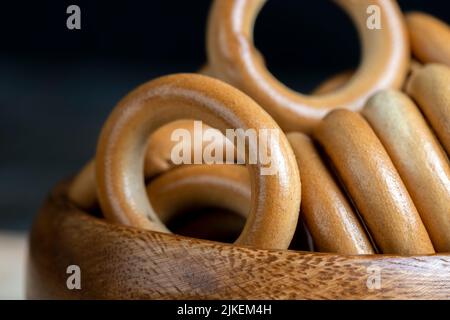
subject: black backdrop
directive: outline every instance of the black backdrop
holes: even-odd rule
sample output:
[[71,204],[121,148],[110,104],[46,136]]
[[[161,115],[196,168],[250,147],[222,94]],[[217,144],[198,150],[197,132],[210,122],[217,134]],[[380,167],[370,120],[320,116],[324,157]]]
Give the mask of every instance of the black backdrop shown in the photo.
[[[73,173],[94,154],[97,135],[104,120],[117,101],[135,86],[157,76],[170,73],[196,71],[205,61],[205,26],[210,0],[94,1],[17,1],[2,1],[0,10],[0,229],[26,229],[47,192],[56,181]],[[329,0],[271,0],[266,4],[257,20],[255,31],[255,43],[265,56],[269,69],[290,87],[306,93],[327,76],[339,71],[357,66],[359,55],[359,45],[356,33],[348,17]],[[445,0],[401,0],[400,4],[403,10],[423,10],[450,22],[449,2]],[[66,27],[66,8],[71,4],[80,5],[82,15],[82,30],[70,32]]]

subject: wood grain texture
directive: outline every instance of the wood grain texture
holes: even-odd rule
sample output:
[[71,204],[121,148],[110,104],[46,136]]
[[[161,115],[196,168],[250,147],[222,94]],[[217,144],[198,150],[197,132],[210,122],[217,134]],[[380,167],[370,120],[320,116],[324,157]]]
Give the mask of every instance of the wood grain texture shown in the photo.
[[410,12],[405,15],[407,25],[410,38],[411,48],[413,55],[423,63],[443,63],[450,67],[450,27],[444,22],[431,15],[421,12]]
[[408,81],[407,90],[408,95],[414,99],[428,120],[435,132],[448,155],[450,156],[450,68],[441,64],[429,64],[413,73]]
[[369,100],[362,112],[383,144],[398,171],[412,198],[437,252],[450,252],[450,167],[448,158],[417,107],[408,96],[400,92],[392,90],[386,90],[378,93]]
[[289,133],[287,136],[296,157],[302,179],[302,200],[300,212],[303,219],[304,219],[313,239],[317,251],[324,252],[331,252],[345,254],[373,254],[374,252],[372,245],[357,217],[352,207],[329,171],[309,137],[300,133]]
[[344,109],[331,111],[321,122],[315,132],[315,136],[331,160],[338,173],[370,231],[379,249],[384,253],[413,254],[434,253],[434,248],[415,206],[408,192],[397,171],[383,146],[369,125],[361,115]]
[[[305,95],[293,91],[277,80],[268,70],[258,57],[257,51],[253,43],[253,30],[254,22],[265,0],[215,0],[212,5],[208,21],[207,44],[208,63],[213,67],[215,76],[233,85],[249,95],[270,113],[284,131],[301,131],[309,134],[314,126],[331,110],[337,108],[347,108],[353,110],[360,110],[368,97],[378,90],[386,88],[400,88],[406,76],[410,57],[407,32],[402,13],[394,0],[363,0],[359,1],[341,0],[335,1],[352,19],[361,36],[362,50],[362,62],[354,77],[341,88],[326,95]],[[367,27],[367,7],[374,4],[380,8],[383,19],[383,28],[375,32]]]
[[[90,216],[78,209],[68,201],[66,196],[67,184],[61,184],[49,196],[36,219],[31,234],[27,274],[27,298],[89,299],[450,299],[450,254],[407,256],[369,255],[354,256],[257,249],[194,239],[112,224]],[[66,286],[66,267],[71,264],[78,264],[82,271],[82,290],[68,290]],[[371,289],[367,287],[367,279],[375,267],[381,272],[381,289]]]

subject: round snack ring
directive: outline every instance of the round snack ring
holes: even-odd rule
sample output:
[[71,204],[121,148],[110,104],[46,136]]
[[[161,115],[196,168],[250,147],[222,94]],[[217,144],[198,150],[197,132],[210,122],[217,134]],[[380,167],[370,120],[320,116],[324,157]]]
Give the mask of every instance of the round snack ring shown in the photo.
[[[434,136],[422,115],[412,101],[403,93],[393,90],[383,90],[370,98],[362,112],[375,132],[399,174],[388,174],[385,178],[396,180],[392,185],[404,183],[418,213],[437,252],[448,252],[450,248],[450,164],[441,146]],[[448,99],[448,83],[450,83],[450,68],[437,64],[412,69],[408,88],[408,92],[422,104],[422,109],[445,145],[445,139],[450,135],[446,133],[446,115],[450,114]],[[345,168],[341,162],[335,166],[347,175],[347,189],[353,189],[356,197],[366,193],[361,182],[361,176],[351,167]],[[408,215],[416,216],[410,220],[417,223],[418,220],[410,201],[392,198],[385,200],[379,192],[376,207],[382,208],[388,200],[396,202],[400,213],[406,202],[412,211]],[[347,164],[355,161],[360,151],[364,151],[364,145],[359,145],[359,151],[346,150],[334,153],[335,160],[344,155],[350,155],[345,160]],[[309,176],[304,173],[301,178],[304,187],[302,209],[307,206],[309,194],[305,191],[309,184]],[[346,136],[349,132],[341,128],[334,138],[329,132],[329,139],[338,139],[339,134],[344,136],[342,141],[347,143],[353,139]],[[395,248],[392,252],[415,252],[415,248]],[[366,209],[366,215],[370,221],[374,216],[371,210]],[[377,177],[373,176],[370,180],[368,173],[366,181],[380,180],[382,174]],[[363,143],[375,149],[376,145],[381,145],[367,141]],[[347,120],[350,128],[358,127],[353,121]],[[407,230],[409,221],[402,226],[394,228]],[[310,213],[301,211],[307,220]],[[299,148],[293,147],[298,159]],[[366,168],[366,173],[370,172],[370,162]],[[418,248],[424,249],[423,244],[417,243]],[[397,246],[403,241],[394,240]],[[395,229],[393,229],[391,234],[395,239]],[[363,139],[367,136],[362,134],[358,139]],[[320,197],[320,191],[312,195]],[[333,205],[328,211],[338,208]],[[311,210],[321,207],[316,204]],[[300,172],[305,172],[301,167],[299,162]],[[384,229],[382,226],[375,234]],[[384,251],[389,252],[385,244]],[[348,119],[353,116],[349,112]],[[333,77],[332,85],[336,84]],[[377,238],[387,238],[383,235]],[[337,118],[331,114],[330,118]],[[287,139],[293,138],[289,134]],[[301,146],[304,152],[305,146]],[[389,172],[392,168],[383,172]]]
[[187,165],[178,167],[166,172],[152,180],[147,186],[147,193],[151,204],[162,222],[166,223],[170,220],[178,213],[184,210],[191,209],[197,209],[202,207],[209,208],[217,208],[226,209],[239,215],[246,219],[250,210],[251,200],[251,191],[250,182],[247,170],[245,166],[220,164],[206,165]]
[[385,148],[399,173],[411,196],[437,252],[450,252],[450,164],[445,153],[420,112],[411,99],[403,93],[392,90],[381,91],[370,98],[362,113],[368,121]]
[[333,75],[326,79],[318,85],[316,86],[312,92],[312,94],[317,95],[322,95],[327,94],[336,90],[342,87],[352,78],[354,74],[354,70],[347,70],[340,72]]
[[320,123],[315,130],[315,137],[322,146],[332,162],[345,187],[363,218],[378,248],[384,253],[409,254],[427,254],[434,253],[434,249],[427,231],[405,186],[385,149],[369,125],[360,114],[343,109],[331,111]]
[[[177,130],[185,130],[193,137],[197,130],[202,131],[202,144],[199,145],[191,144],[191,161],[197,149],[201,150],[210,142],[205,137],[207,130],[217,130],[212,128],[205,124],[201,124],[200,128],[196,129],[196,125],[195,120],[184,119],[169,123],[159,128],[152,134],[148,140],[147,152],[145,157],[144,170],[144,175],[147,180],[170,169],[175,166],[171,159],[171,153],[174,147],[178,142],[171,139],[173,133]],[[90,160],[80,171],[75,177],[70,186],[68,192],[69,199],[70,199],[81,208],[87,210],[95,207],[98,202],[97,197],[95,175],[95,164],[94,160]],[[223,143],[223,154],[225,158],[226,151],[235,153],[234,145],[227,138],[217,143]],[[235,154],[235,159],[242,162],[242,156]]]
[[423,63],[440,63],[445,64],[450,67],[450,27],[444,22],[428,14],[420,12],[410,12],[405,15],[406,21],[408,28],[410,39],[412,54]]
[[[327,94],[342,87],[352,78],[354,74],[354,70],[346,70],[333,75],[326,79],[317,86],[312,92],[312,94],[317,95],[322,95]],[[421,63],[414,59],[411,59],[409,66],[408,76],[412,74],[415,71],[422,67]],[[402,85],[402,90],[405,90],[406,85],[408,81],[408,77]]]
[[[265,67],[258,57],[252,41],[252,31],[255,19],[265,0],[216,0],[213,4],[209,18],[207,41],[208,62],[215,76],[232,84],[249,95],[268,111],[285,131],[302,131],[309,134],[319,120],[331,110],[337,108],[345,108],[353,110],[360,110],[367,99],[376,91],[386,88],[400,88],[406,76],[410,59],[407,35],[402,14],[395,1],[383,0],[363,0],[359,1],[341,0],[337,2],[352,18],[360,34],[363,47],[363,57],[362,62],[354,77],[343,87],[326,95],[308,96],[297,93],[289,89],[277,80]],[[382,29],[372,30],[367,27],[367,9],[369,5],[377,5],[381,10]]]
[[358,220],[355,212],[329,171],[309,137],[300,133],[295,132],[286,134],[295,154],[302,179],[302,200],[300,213],[302,218],[304,219],[314,241],[314,244],[320,252],[334,252],[344,254],[373,254],[374,252],[372,245],[363,227]]
[[[178,130],[182,130],[189,133],[191,137],[201,132],[201,137],[202,143],[198,145],[194,144],[191,144],[190,156],[192,163],[194,160],[194,155],[197,150],[203,150],[210,142],[207,137],[207,132],[213,130],[220,134],[222,134],[216,129],[212,128],[206,124],[201,123],[197,121],[189,119],[182,119],[166,124],[159,128],[150,136],[147,149],[144,166],[144,173],[146,178],[150,178],[155,176],[174,167],[175,165],[172,160],[171,154],[174,148],[179,142],[172,135]],[[223,154],[225,158],[228,147],[229,152],[234,152],[234,147],[233,143],[226,139],[214,142],[222,144]]]
[[[178,212],[191,207],[215,207],[229,210],[246,218],[250,209],[251,188],[247,170],[243,165],[203,165],[190,165],[180,166],[163,173],[149,182],[147,186],[147,194],[153,207],[157,213],[160,220],[164,223],[168,221]],[[95,179],[95,161],[90,161],[80,172],[72,183],[69,189],[69,199],[79,207],[86,210],[91,209],[98,205],[96,192],[85,192],[90,186],[95,186],[95,182],[91,183],[81,182],[86,179]]]
[[408,82],[406,90],[409,95],[413,98],[427,119],[440,141],[446,151],[448,156],[450,156],[450,92],[449,88],[450,84],[450,67],[440,64],[429,64],[424,67],[417,70],[412,74]]
[[[333,252],[345,254],[374,254],[372,246],[350,205],[326,169],[308,137],[299,133],[292,133],[287,135],[289,141],[296,156],[299,169],[303,173],[302,178],[303,193],[302,200],[301,215],[308,221],[308,229],[311,230],[314,243],[321,252]],[[163,223],[167,223],[178,213],[188,209],[196,209],[204,207],[227,209],[247,218],[250,206],[251,190],[247,171],[244,166],[236,165],[187,165],[175,168],[164,173],[152,180],[147,186],[147,194],[154,209]]]
[[[178,119],[197,118],[218,129],[223,133],[230,128],[238,128],[244,130],[253,129],[259,134],[263,129],[276,131],[278,139],[268,139],[266,146],[267,153],[272,157],[270,170],[271,174],[265,174],[267,166],[259,161],[247,165],[250,173],[252,192],[252,205],[245,227],[236,243],[264,248],[287,249],[295,232],[300,204],[300,179],[294,155],[286,138],[276,123],[250,98],[238,90],[218,80],[196,74],[179,74],[164,77],[151,81],[137,88],[120,101],[109,117],[101,132],[98,144],[96,158],[96,175],[98,196],[102,212],[108,220],[137,227],[159,231],[168,232],[152,208],[147,197],[143,175],[143,170],[147,139],[154,130],[167,123]],[[258,147],[250,145],[248,153]]]

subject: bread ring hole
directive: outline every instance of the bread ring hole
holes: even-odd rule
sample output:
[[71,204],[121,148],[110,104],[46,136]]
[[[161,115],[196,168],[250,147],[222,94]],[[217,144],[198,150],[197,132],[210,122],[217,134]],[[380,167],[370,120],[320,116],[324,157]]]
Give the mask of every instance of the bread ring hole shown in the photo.
[[325,0],[317,1],[268,1],[263,7],[256,20],[254,30],[254,40],[256,48],[262,53],[267,67],[270,72],[287,86],[295,91],[307,93],[332,75],[348,70],[355,70],[358,66],[361,56],[361,46],[356,29],[351,20],[341,8],[332,1]]
[[[169,217],[165,223],[167,228],[176,234],[189,237],[227,243],[232,243],[238,238],[244,227],[246,220],[242,213],[236,212],[228,208],[217,206],[205,206],[200,204],[184,207],[180,207],[174,206],[174,212],[170,212]],[[97,202],[91,207],[82,209],[92,216],[101,219],[105,219]],[[305,244],[303,234],[294,238],[300,238],[300,243]]]
[[[202,239],[227,243],[233,243],[241,232],[245,224],[245,218],[240,214],[226,208],[218,207],[193,207],[189,208],[185,208],[174,214],[166,223],[167,227],[175,233],[184,236]],[[314,251],[314,245],[312,237],[302,218],[298,225],[293,239],[289,247],[290,250],[303,251]]]
[[245,218],[237,213],[225,208],[215,207],[194,207],[190,208],[185,208],[174,214],[174,216],[166,223],[168,228],[175,233],[180,235],[202,239],[228,243],[232,243],[237,239],[243,228],[245,223]]
[[182,165],[166,172],[152,180],[147,186],[147,194],[152,205],[161,220],[170,231],[176,234],[197,238],[232,243],[237,239],[244,228],[251,206],[251,192],[250,176],[246,167],[239,165],[213,164],[203,164],[199,165]]

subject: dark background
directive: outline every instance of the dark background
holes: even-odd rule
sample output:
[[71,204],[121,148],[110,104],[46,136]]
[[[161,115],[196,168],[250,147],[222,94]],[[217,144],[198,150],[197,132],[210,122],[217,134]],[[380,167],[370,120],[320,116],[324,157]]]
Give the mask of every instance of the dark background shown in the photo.
[[[157,76],[177,72],[195,72],[205,61],[205,26],[210,0],[149,1],[55,1],[2,1],[0,14],[0,229],[24,230],[28,228],[45,195],[55,182],[75,172],[94,154],[97,136],[103,122],[117,101],[136,86]],[[255,29],[255,44],[265,56],[269,69],[281,80],[293,89],[306,92],[330,75],[342,70],[356,67],[359,59],[359,45],[356,32],[347,16],[329,0],[271,0],[266,4],[258,18]],[[424,10],[446,21],[450,21],[449,2],[444,0],[404,0],[399,2],[403,10]],[[81,30],[73,31],[66,29],[66,9],[71,3],[81,6]]]

